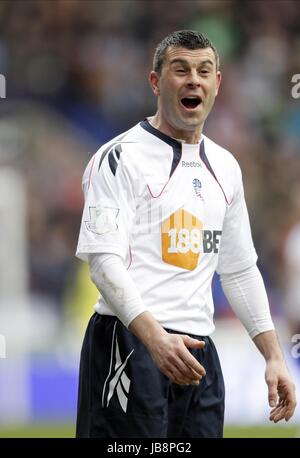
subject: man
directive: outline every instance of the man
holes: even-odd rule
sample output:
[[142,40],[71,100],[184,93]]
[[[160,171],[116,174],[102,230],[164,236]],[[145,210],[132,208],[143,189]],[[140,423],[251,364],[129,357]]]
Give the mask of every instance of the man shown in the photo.
[[272,421],[287,420],[292,416],[296,405],[294,387],[284,361],[271,320],[265,288],[256,264],[257,257],[253,246],[244,196],[240,168],[232,155],[202,134],[204,123],[211,110],[221,82],[218,53],[212,43],[200,33],[191,31],[177,31],[166,37],[157,47],[149,82],[158,102],[157,113],[102,147],[90,161],[83,178],[85,204],[77,252],[77,256],[89,262],[91,277],[101,294],[95,313],[89,323],[82,348],[81,359],[77,427],[77,437],[222,437],[224,412],[224,384],[218,356],[210,335],[214,331],[211,283],[215,269],[220,274],[223,288],[233,308],[266,360],[266,372]]

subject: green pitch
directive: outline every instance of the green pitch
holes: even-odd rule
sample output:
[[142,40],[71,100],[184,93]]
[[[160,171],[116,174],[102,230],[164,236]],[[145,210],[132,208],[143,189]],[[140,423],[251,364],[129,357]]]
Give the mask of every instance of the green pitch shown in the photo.
[[[50,424],[38,424],[28,425],[21,427],[12,427],[0,426],[0,438],[73,438],[75,434],[75,428],[73,424],[62,424],[56,423]],[[224,437],[231,438],[289,438],[300,437],[300,425],[286,426],[277,425],[263,426],[256,425],[256,426],[239,427],[237,426],[229,426],[225,427]]]
[[300,425],[287,426],[277,425],[263,426],[258,425],[241,427],[235,426],[229,426],[225,427],[224,437],[231,438],[291,438],[300,437]]

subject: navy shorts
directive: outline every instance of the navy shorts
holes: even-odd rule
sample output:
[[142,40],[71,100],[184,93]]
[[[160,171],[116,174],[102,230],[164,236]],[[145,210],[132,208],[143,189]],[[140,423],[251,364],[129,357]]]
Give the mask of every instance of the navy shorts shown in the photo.
[[181,437],[192,438],[214,438],[223,436],[224,410],[224,382],[217,352],[210,337],[190,336],[206,342],[204,349],[190,349],[191,353],[205,367],[206,373],[198,386],[184,386],[173,383],[157,368],[144,344],[136,337],[115,317],[95,313],[90,319],[86,332],[81,353],[76,437],[137,438],[177,438]]

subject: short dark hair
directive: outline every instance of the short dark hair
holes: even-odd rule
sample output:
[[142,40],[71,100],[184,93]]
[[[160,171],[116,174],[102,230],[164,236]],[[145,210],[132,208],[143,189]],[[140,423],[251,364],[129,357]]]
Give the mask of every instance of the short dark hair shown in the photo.
[[216,63],[216,69],[219,70],[219,56],[217,51],[215,47],[208,37],[201,33],[196,31],[188,30],[180,30],[171,33],[167,36],[160,42],[156,48],[154,55],[153,62],[153,67],[154,71],[160,73],[163,63],[165,55],[167,48],[171,46],[176,47],[181,47],[192,50],[196,49],[200,49],[211,48],[214,52]]

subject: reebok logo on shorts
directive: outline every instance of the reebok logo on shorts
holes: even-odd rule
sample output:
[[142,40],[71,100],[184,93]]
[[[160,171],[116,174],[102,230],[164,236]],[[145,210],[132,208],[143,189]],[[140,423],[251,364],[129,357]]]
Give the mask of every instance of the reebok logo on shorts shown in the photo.
[[[129,353],[124,361],[121,360],[118,342],[115,330],[117,322],[115,323],[113,331],[112,343],[111,348],[111,353],[110,366],[109,373],[105,381],[102,394],[102,407],[108,407],[111,399],[115,392],[117,396],[122,409],[126,413],[127,409],[128,399],[128,395],[131,382],[125,372],[125,368],[129,358],[134,350]],[[112,371],[113,359],[114,361],[114,371]]]

